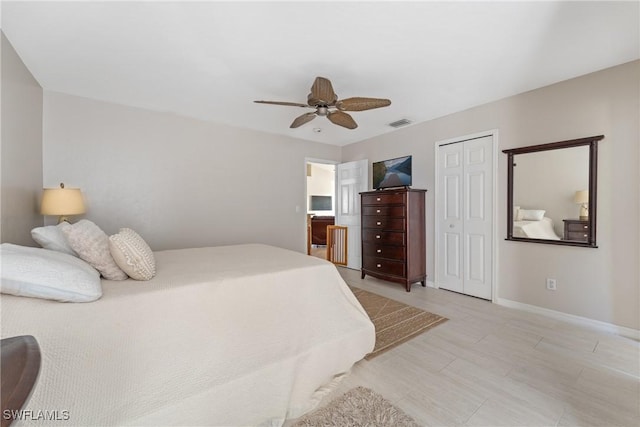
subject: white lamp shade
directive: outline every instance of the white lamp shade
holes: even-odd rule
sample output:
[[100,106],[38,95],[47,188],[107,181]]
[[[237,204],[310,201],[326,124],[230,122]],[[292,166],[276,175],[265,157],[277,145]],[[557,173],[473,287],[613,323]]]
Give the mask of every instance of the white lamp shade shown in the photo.
[[576,191],[574,197],[574,202],[577,204],[583,204],[588,203],[589,199],[588,190],[579,190],[581,191]]
[[75,215],[85,213],[85,207],[82,194],[79,188],[45,188],[43,192],[41,207],[41,215]]

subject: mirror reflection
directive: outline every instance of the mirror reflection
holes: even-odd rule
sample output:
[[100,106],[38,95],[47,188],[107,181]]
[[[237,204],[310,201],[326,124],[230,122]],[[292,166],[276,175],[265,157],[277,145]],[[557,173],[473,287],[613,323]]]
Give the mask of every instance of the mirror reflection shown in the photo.
[[[514,155],[514,173],[513,198],[514,208],[513,237],[539,239],[588,241],[588,235],[573,233],[565,233],[566,220],[573,225],[575,221],[582,221],[588,226],[587,208],[582,212],[581,206],[588,207],[589,163],[589,147],[581,146],[555,150]],[[575,201],[576,195],[580,195],[579,204]]]
[[579,139],[517,148],[502,151],[508,155],[508,198],[507,240],[511,240],[564,245],[596,247],[596,219],[597,143],[603,135]]

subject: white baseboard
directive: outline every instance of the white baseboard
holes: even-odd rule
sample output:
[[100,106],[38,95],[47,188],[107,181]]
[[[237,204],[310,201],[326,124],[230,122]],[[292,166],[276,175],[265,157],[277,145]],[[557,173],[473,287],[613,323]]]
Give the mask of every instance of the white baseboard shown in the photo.
[[543,315],[564,321],[585,326],[589,326],[602,331],[611,333],[640,341],[640,330],[616,325],[609,323],[574,315],[553,310],[541,307],[518,302],[502,298],[496,298],[495,303],[506,307],[518,309],[534,313]]

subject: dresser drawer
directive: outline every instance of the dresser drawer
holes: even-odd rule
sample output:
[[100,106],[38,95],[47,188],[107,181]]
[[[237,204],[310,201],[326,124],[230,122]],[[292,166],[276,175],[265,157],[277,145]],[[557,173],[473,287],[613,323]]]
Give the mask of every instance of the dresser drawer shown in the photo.
[[405,217],[405,206],[363,206],[362,211],[363,215],[368,216],[380,216],[401,217]]
[[568,231],[565,236],[565,239],[568,240],[584,241],[588,241],[589,237],[589,235],[588,231]]
[[372,216],[363,216],[363,222],[362,226],[365,228],[377,229],[382,230],[393,230],[404,231],[405,227],[405,220],[402,218],[395,218]]
[[372,244],[365,245],[363,249],[363,256],[375,257],[405,261],[405,248],[402,246],[393,246],[371,243]]
[[399,204],[404,204],[404,194],[400,193],[396,193],[386,194],[382,191],[380,194],[368,195],[362,195],[362,205],[376,205]]
[[368,243],[374,243],[388,245],[405,246],[405,233],[401,232],[397,232],[389,231],[387,232],[368,229],[363,229],[362,236],[363,242]]
[[370,271],[382,273],[400,277],[406,277],[405,268],[405,263],[402,261],[395,261],[391,260],[365,256],[363,259],[363,268]]
[[581,223],[577,222],[567,222],[566,224],[566,228],[567,232],[579,232],[588,233],[589,229],[589,228],[588,224]]

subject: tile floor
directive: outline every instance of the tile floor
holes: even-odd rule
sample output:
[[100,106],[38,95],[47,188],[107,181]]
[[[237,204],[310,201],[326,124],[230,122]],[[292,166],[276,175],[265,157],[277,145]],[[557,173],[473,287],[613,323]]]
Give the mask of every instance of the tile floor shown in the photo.
[[350,374],[321,404],[326,403],[356,385],[368,387],[380,393],[423,426],[640,426],[640,342],[543,316],[501,306],[482,300],[446,291],[414,285],[410,293],[405,292],[402,286],[368,277],[361,281],[359,271],[338,268],[348,284],[448,317],[449,321],[371,360],[358,362]]

